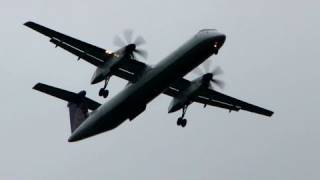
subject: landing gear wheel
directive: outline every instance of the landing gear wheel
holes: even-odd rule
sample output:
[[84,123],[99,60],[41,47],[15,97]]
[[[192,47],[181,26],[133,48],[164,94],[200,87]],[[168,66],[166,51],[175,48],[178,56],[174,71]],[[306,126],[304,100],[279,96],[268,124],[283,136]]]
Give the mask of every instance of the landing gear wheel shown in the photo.
[[177,124],[179,126],[183,125],[182,124],[183,119],[180,117],[179,119],[178,117]]
[[105,98],[107,98],[109,94],[109,91],[108,90],[104,90],[103,95],[101,95]]
[[104,87],[100,89],[98,94],[100,95],[98,96],[101,96],[105,98],[109,95],[109,91],[107,90],[106,89],[107,86],[110,79],[110,76],[107,76],[105,80],[105,82]]
[[184,128],[186,126],[187,122],[186,118],[185,120],[184,117],[185,116],[188,106],[189,105],[187,105],[183,107],[182,112],[182,116],[178,118],[177,123],[177,125],[183,127]]
[[105,89],[103,88],[102,87],[99,91],[99,96],[103,96]]
[[99,91],[99,96],[101,96],[105,98],[109,95],[109,91],[104,89],[105,88],[101,88]]
[[178,117],[177,124],[177,125],[183,127],[184,128],[186,126],[187,122],[187,120],[182,118],[181,116],[179,119]]
[[187,121],[186,119],[182,119],[181,124],[181,125],[184,129],[185,125],[186,127]]

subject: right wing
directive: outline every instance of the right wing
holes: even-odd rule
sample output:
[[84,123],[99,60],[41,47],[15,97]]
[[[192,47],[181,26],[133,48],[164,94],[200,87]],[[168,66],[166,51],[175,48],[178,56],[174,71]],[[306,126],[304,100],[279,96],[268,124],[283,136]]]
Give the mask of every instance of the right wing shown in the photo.
[[[73,54],[79,58],[84,60],[97,67],[103,65],[105,61],[112,61],[112,55],[108,54],[104,49],[82,41],[66,35],[48,28],[36,23],[32,22],[26,22],[24,25],[50,38],[50,42]],[[123,79],[133,82],[137,79],[141,72],[145,72],[143,71],[150,66],[147,65],[139,61],[132,59],[130,59],[121,64],[120,66],[113,70],[113,74]]]
[[[78,94],[68,91],[51,86],[45,84],[39,83],[38,83],[32,88],[34,89],[44,93],[58,98],[64,100],[68,102],[78,103],[80,98]],[[86,97],[84,97],[85,104],[87,105],[88,109],[93,110],[97,109],[101,104],[97,102]]]
[[[144,71],[148,66],[146,64],[136,60],[132,59],[131,59],[122,63],[118,68],[114,69],[112,73],[117,76],[121,78],[131,82],[135,82],[137,77],[139,73]],[[75,48],[74,48],[63,42],[59,42],[59,41],[55,39],[51,39],[50,42],[51,42],[62,48],[67,51],[75,55],[80,59],[83,59],[92,64],[96,66],[100,66],[103,65],[103,61],[92,55],[83,52]]]
[[77,56],[79,61],[81,59],[82,59],[90,63],[95,66],[99,66],[103,65],[103,61],[100,59],[85,52],[71,46],[64,42],[60,42],[59,40],[55,39],[51,39],[50,42],[51,42],[57,46],[58,46],[67,51]]
[[[24,25],[42,34],[51,38],[51,42],[55,44],[57,46],[59,46],[76,55],[79,57],[82,57],[88,55],[92,56],[98,59],[93,63],[94,65],[99,63],[98,61],[104,62],[104,60],[108,55],[104,49],[85,42],[79,40],[61,33],[48,28],[36,23],[28,21]],[[92,63],[91,59],[89,62]],[[88,59],[83,59],[86,60]]]

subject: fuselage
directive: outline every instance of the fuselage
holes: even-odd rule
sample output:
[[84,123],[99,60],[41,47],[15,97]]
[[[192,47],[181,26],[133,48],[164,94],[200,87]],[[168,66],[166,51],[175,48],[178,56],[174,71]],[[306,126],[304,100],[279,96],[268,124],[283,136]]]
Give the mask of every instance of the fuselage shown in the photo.
[[207,30],[202,30],[199,32],[192,38],[175,51],[168,56],[153,68],[149,70],[135,83],[128,86],[118,94],[93,112],[91,114],[72,134],[69,139],[70,142],[79,140],[107,131],[115,128],[128,119],[132,119],[145,110],[147,104],[160,94],[173,83],[184,76],[189,72],[200,64],[213,54],[218,52],[225,40],[225,35],[218,32],[218,31],[209,29]]

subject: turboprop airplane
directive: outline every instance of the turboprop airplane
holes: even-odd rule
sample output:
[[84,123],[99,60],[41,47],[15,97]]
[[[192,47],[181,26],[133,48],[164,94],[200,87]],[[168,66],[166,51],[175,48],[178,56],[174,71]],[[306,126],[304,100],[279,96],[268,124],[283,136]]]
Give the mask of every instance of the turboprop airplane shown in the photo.
[[256,106],[218,92],[212,88],[211,83],[222,85],[214,77],[218,72],[207,73],[192,81],[182,78],[188,73],[198,66],[213,54],[218,54],[219,50],[225,42],[226,36],[214,29],[205,29],[201,30],[179,48],[170,54],[160,62],[156,66],[152,67],[134,59],[133,52],[139,52],[136,48],[136,44],[129,44],[115,52],[108,51],[65,35],[32,22],[27,22],[25,25],[51,38],[51,42],[98,67],[93,77],[92,84],[114,75],[118,76],[129,81],[129,85],[106,103],[101,105],[85,96],[85,92],[75,93],[39,83],[33,88],[39,91],[49,94],[69,102],[71,129],[72,133],[68,141],[72,142],[84,139],[115,128],[122,124],[126,119],[132,120],[144,111],[148,103],[162,93],[174,97],[169,107],[169,113],[182,109],[182,116],[178,118],[177,125],[185,127],[187,122],[184,118],[186,112],[189,105],[193,102],[214,106],[226,109],[230,111],[236,111],[243,110],[267,116],[272,116],[273,112],[269,110]]

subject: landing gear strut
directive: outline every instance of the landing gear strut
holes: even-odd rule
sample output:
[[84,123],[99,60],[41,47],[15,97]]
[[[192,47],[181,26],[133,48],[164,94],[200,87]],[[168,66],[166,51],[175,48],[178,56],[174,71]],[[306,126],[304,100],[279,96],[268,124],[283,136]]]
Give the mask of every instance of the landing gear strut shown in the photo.
[[185,115],[188,107],[189,106],[185,105],[182,110],[182,116],[178,118],[177,123],[178,126],[185,127],[187,123],[187,120],[185,119],[184,118]]
[[106,76],[104,87],[99,90],[99,96],[101,96],[105,98],[109,95],[109,92],[106,88],[110,79],[110,76],[108,76],[107,78]]

